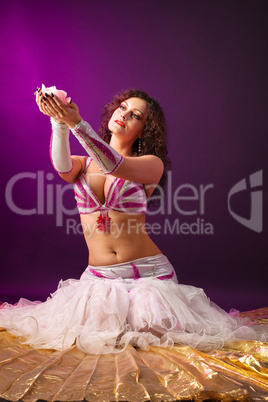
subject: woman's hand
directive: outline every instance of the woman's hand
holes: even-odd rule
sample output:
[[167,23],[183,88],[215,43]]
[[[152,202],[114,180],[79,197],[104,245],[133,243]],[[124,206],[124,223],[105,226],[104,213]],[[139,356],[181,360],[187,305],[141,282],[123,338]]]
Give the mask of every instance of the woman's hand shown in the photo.
[[78,106],[70,100],[69,100],[67,104],[63,103],[57,96],[52,93],[50,94],[47,93],[43,94],[39,87],[35,93],[36,98],[36,102],[39,108],[42,113],[51,117],[58,123],[62,124],[65,123],[71,129],[75,127],[82,119],[79,113]]

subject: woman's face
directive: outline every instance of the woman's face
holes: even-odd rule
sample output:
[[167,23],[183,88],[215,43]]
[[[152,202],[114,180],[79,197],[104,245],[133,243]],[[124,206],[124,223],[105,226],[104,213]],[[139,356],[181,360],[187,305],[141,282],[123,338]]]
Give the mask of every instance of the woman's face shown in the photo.
[[108,129],[114,134],[118,134],[123,136],[130,140],[135,140],[139,137],[142,137],[142,133],[145,123],[147,115],[147,102],[144,100],[139,98],[133,97],[134,98],[129,98],[123,101],[120,105],[114,112],[108,124]]

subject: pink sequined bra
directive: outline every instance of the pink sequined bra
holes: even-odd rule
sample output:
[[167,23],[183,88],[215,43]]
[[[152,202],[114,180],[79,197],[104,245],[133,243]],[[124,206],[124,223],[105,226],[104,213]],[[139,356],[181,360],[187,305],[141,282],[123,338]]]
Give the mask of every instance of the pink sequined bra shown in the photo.
[[79,214],[89,214],[96,211],[100,211],[100,215],[97,219],[97,226],[98,230],[108,231],[110,224],[109,210],[128,213],[145,213],[147,209],[147,198],[144,187],[142,184],[118,178],[116,178],[112,181],[105,200],[104,204],[101,203],[88,184],[85,176],[85,172],[92,160],[89,156],[86,162],[86,166],[84,171],[74,185],[74,189],[75,197]]

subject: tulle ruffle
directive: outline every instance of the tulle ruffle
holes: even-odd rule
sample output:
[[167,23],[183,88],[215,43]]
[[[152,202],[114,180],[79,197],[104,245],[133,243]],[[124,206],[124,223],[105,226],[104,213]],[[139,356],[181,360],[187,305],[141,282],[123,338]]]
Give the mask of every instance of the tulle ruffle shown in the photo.
[[70,348],[74,343],[82,351],[89,354],[104,354],[121,352],[130,344],[144,350],[154,346],[172,348],[174,344],[184,344],[203,351],[217,350],[238,340],[257,340],[263,342],[267,341],[268,335],[268,328],[263,326],[251,325],[247,319],[231,316],[209,300],[202,289],[191,286],[175,283],[173,279],[159,280],[156,276],[142,277],[138,279],[128,278],[109,279],[95,276],[87,270],[79,280],[72,279],[61,281],[56,292],[44,303],[32,302],[22,298],[15,307],[5,303],[0,310],[0,325],[19,338],[20,342],[26,343],[35,348],[63,350]]

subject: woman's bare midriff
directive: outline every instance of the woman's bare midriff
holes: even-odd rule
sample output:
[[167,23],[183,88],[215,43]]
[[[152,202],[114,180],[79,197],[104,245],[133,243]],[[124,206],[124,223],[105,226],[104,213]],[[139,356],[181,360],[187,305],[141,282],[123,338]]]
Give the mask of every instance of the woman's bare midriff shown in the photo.
[[159,254],[161,251],[150,238],[145,229],[145,214],[128,214],[115,211],[109,211],[109,215],[111,219],[109,232],[97,230],[97,219],[100,213],[92,214],[81,214],[81,221],[85,238],[89,252],[89,265],[96,266],[111,265],[125,262],[140,258],[146,257]]

